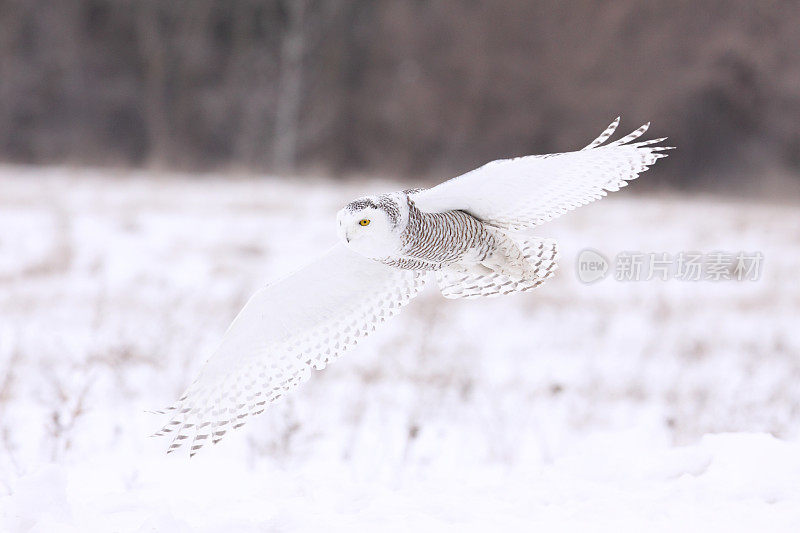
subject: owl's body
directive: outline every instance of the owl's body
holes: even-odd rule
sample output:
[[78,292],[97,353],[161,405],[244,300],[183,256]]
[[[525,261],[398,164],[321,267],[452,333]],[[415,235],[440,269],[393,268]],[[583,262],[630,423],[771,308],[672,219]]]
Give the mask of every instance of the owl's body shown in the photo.
[[398,256],[383,258],[381,262],[396,267],[413,270],[438,270],[470,259],[478,261],[490,254],[495,245],[493,237],[480,221],[462,211],[449,211],[442,213],[424,213],[417,208],[411,199],[406,196],[406,208],[409,213],[408,222],[402,233],[402,247]]
[[616,141],[604,145],[618,124],[618,118],[597,138],[580,151],[496,161],[429,189],[417,189],[360,198],[348,204],[337,215],[338,233],[342,243],[296,273],[257,292],[237,316],[214,355],[179,401],[167,410],[173,417],[156,435],[175,434],[168,452],[190,442],[190,454],[196,453],[206,442],[218,442],[229,429],[237,427],[310,376],[310,370],[323,368],[410,301],[420,291],[429,272],[433,272],[442,294],[448,298],[478,298],[531,290],[556,273],[558,248],[552,239],[513,235],[515,231],[529,229],[618,189],[654,163],[671,147],[657,146],[662,139],[633,142],[646,131],[649,124]]
[[[387,254],[383,248],[379,253],[372,252],[367,248],[354,245],[354,249],[368,257],[395,268],[417,271],[447,271],[483,275],[502,275],[506,280],[521,281],[531,281],[539,278],[541,273],[525,254],[518,244],[502,231],[492,227],[464,211],[452,210],[439,213],[424,212],[417,207],[409,192],[403,191],[392,194],[361,198],[350,203],[339,214],[340,228],[349,224],[352,228],[356,228],[352,221],[362,216],[365,209],[379,209],[390,213],[389,218],[394,232],[399,234],[399,246]],[[352,240],[344,229],[343,239],[348,245]],[[555,267],[548,272],[554,273]]]
[[411,198],[404,192],[403,208],[408,212],[407,223],[401,234],[401,247],[397,255],[378,259],[387,265],[408,270],[420,270],[433,271],[462,264],[466,265],[483,261],[492,255],[497,249],[497,241],[494,232],[477,219],[462,211],[449,211],[442,213],[424,213],[418,209]]

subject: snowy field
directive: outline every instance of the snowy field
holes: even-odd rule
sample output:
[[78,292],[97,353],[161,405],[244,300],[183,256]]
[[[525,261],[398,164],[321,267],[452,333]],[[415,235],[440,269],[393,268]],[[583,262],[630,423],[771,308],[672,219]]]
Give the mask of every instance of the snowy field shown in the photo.
[[[164,455],[167,440],[147,438],[164,420],[145,411],[168,405],[183,391],[248,296],[260,286],[298,266],[335,240],[334,213],[352,196],[403,187],[385,182],[350,183],[204,179],[127,173],[115,180],[103,179],[108,172],[0,167],[0,531],[72,532],[151,531],[799,531],[800,527],[800,224],[798,206],[721,202],[706,198],[647,198],[624,191],[541,227],[537,234],[559,238],[562,255],[560,274],[535,292],[492,300],[445,301],[432,286],[381,331],[258,418],[191,460],[184,454]],[[758,281],[603,281],[587,286],[576,278],[576,254],[587,246],[613,258],[618,252],[744,251],[764,254]]]

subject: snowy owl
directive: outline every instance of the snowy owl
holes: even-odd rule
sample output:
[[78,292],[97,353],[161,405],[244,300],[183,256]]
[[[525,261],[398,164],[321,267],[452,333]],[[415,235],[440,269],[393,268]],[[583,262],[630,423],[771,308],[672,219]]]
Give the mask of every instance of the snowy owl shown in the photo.
[[430,272],[446,298],[472,298],[532,290],[554,274],[558,252],[554,240],[510,234],[532,228],[619,189],[655,163],[670,147],[658,145],[663,139],[633,142],[647,130],[649,123],[617,141],[605,144],[620,123],[618,117],[602,134],[580,151],[498,160],[429,189],[416,189],[355,199],[337,213],[337,230],[341,242],[300,270],[256,292],[233,321],[217,349],[182,397],[171,407],[163,411],[172,417],[155,435],[172,435],[169,453],[188,443],[191,456],[209,442],[215,442],[308,378],[312,369],[322,369],[417,296]]

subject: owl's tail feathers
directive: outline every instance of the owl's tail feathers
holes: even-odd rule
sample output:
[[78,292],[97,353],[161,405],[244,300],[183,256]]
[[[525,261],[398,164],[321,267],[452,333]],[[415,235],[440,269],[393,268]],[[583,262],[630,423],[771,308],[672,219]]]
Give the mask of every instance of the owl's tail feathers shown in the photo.
[[557,269],[558,250],[556,240],[533,237],[529,237],[522,240],[519,244],[526,266],[524,276],[514,276],[487,268],[483,271],[472,269],[443,269],[435,272],[437,283],[444,297],[453,299],[462,298],[492,297],[517,292],[529,291],[541,285],[546,280],[554,275]]

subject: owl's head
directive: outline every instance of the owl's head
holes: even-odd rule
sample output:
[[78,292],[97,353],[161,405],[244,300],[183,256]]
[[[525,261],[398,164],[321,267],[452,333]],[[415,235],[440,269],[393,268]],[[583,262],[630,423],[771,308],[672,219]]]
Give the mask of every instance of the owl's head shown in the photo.
[[348,247],[364,256],[375,259],[381,259],[395,255],[401,250],[402,244],[401,235],[407,224],[409,211],[407,199],[404,193],[394,193],[360,198],[349,203],[337,213],[338,234]]

